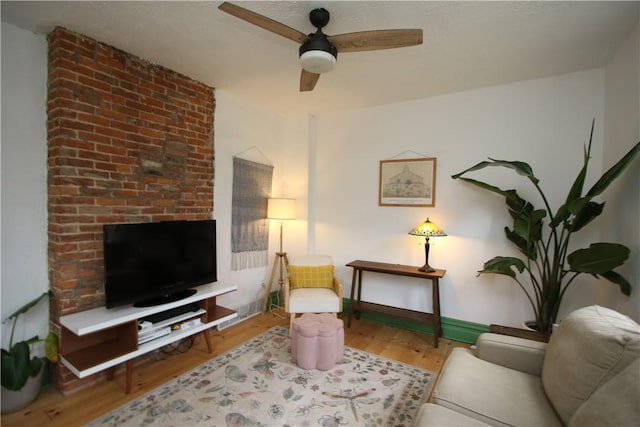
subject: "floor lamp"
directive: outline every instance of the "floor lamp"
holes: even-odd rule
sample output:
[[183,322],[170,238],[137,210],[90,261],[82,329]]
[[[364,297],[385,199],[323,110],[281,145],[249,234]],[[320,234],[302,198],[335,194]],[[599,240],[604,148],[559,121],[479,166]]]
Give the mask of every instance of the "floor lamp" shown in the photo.
[[284,220],[288,220],[295,219],[295,199],[277,198],[268,198],[267,218],[271,220],[280,220],[279,252],[276,252],[270,276],[265,295],[263,306],[263,313],[266,312],[272,285],[276,272],[278,272],[278,282],[281,294],[282,293],[284,281],[284,272],[288,267],[288,260],[286,252],[283,251],[283,228]]

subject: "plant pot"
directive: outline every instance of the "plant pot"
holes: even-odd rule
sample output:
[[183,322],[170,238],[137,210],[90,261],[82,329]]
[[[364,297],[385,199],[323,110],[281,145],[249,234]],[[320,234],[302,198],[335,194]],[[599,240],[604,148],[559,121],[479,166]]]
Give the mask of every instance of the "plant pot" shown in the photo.
[[9,390],[2,386],[1,395],[1,413],[4,414],[17,411],[27,406],[36,399],[40,391],[44,370],[42,368],[39,373],[34,377],[29,377],[26,383],[22,389],[18,391]]
[[[537,328],[537,322],[534,320],[529,320],[522,323],[522,329],[528,330],[536,332],[539,332]],[[552,333],[559,325],[558,323],[554,323],[552,326]]]
[[537,326],[537,322],[534,320],[529,320],[522,323],[522,329],[538,332]]

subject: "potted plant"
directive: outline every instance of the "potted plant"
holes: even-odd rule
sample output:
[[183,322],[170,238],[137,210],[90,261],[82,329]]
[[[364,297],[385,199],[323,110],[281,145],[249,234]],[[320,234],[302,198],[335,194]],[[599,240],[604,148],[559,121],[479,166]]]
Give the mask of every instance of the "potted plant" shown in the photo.
[[[6,318],[3,323],[13,320],[8,349],[1,348],[1,374],[2,396],[2,413],[11,412],[18,410],[26,406],[36,398],[42,382],[42,376],[47,359],[55,363],[58,357],[58,349],[57,336],[50,332],[46,338],[42,340],[37,335],[29,339],[13,343],[16,324],[19,316],[38,304],[50,292],[46,292],[28,303]],[[30,346],[40,341],[45,341],[46,357],[31,356]]]
[[[614,243],[593,243],[588,247],[569,252],[572,235],[594,220],[603,212],[604,204],[594,201],[625,169],[634,159],[640,150],[640,141],[613,166],[583,195],[583,188],[589,162],[593,128],[593,124],[589,143],[585,148],[583,165],[570,190],[564,203],[557,211],[553,211],[530,166],[525,162],[490,159],[479,163],[459,173],[452,176],[504,197],[513,223],[513,228],[505,227],[506,238],[524,255],[524,259],[508,256],[497,256],[486,262],[478,274],[499,274],[512,278],[525,293],[532,307],[538,332],[550,333],[556,320],[562,300],[568,288],[578,276],[584,273],[604,278],[618,286],[623,294],[630,295],[631,287],[628,281],[614,270],[628,259],[630,251],[626,246]],[[515,189],[505,190],[477,180],[462,176],[489,167],[503,167],[511,169],[531,182],[542,199],[544,208],[538,209],[530,202],[520,197]],[[521,276],[528,277],[531,287],[529,291]]]

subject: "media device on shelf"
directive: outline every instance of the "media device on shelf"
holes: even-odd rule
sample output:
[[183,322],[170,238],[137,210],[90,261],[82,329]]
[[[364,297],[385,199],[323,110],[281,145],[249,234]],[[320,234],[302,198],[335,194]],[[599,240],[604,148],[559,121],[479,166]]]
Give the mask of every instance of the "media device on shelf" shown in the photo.
[[217,281],[216,248],[216,220],[198,220],[196,221],[169,221],[149,223],[104,224],[105,306],[109,308],[130,304],[141,307],[163,304],[185,298],[195,293],[195,287]]

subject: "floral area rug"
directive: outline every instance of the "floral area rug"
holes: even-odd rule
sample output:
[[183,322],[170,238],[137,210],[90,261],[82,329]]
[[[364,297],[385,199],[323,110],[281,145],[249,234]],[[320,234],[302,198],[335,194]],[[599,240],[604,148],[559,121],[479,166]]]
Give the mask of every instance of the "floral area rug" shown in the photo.
[[329,371],[309,370],[298,368],[290,353],[290,340],[287,327],[274,327],[268,331],[180,376],[164,385],[92,422],[90,426],[275,426],[412,426],[420,405],[427,399],[436,378],[435,373],[351,348],[345,347],[344,360]]

